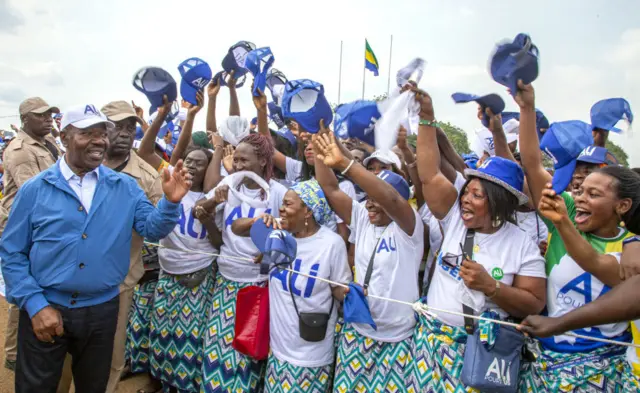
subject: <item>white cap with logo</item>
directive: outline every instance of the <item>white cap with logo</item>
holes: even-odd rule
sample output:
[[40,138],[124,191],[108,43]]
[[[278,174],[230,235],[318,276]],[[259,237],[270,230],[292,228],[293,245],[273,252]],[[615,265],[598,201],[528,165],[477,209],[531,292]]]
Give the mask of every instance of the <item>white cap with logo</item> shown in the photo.
[[67,126],[71,125],[77,128],[84,129],[101,123],[106,125],[107,129],[113,128],[114,124],[108,120],[106,116],[101,112],[92,104],[86,104],[82,105],[77,105],[67,109],[64,113],[61,123],[61,131],[65,129]]

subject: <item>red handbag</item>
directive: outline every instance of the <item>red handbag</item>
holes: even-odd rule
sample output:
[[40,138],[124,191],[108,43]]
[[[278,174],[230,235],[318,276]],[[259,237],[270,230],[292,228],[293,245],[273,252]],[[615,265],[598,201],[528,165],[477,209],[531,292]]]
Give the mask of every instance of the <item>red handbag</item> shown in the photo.
[[232,345],[234,349],[241,353],[251,357],[257,360],[262,360],[268,358],[270,337],[269,324],[269,291],[268,287],[249,286],[239,290],[237,294],[235,320],[235,335]]

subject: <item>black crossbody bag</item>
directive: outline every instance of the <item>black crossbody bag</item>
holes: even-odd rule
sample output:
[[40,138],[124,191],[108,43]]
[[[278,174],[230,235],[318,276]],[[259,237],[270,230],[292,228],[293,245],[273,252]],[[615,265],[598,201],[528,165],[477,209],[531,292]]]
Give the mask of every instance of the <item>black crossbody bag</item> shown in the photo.
[[328,325],[334,305],[334,300],[333,293],[331,293],[332,302],[328,313],[300,313],[292,289],[292,279],[293,273],[289,272],[289,290],[295,310],[299,320],[299,331],[300,337],[306,341],[313,342],[319,342],[325,340]]

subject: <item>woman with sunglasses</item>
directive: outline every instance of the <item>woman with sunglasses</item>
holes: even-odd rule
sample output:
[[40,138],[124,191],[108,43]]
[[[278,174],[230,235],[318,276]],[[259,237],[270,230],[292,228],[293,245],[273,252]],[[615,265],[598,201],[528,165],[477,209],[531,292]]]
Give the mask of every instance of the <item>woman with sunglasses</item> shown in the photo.
[[[548,277],[547,298],[547,315],[553,317],[560,317],[599,298],[620,282],[618,257],[623,250],[624,240],[640,230],[637,211],[640,204],[640,177],[629,169],[613,166],[597,169],[586,176],[572,196],[566,191],[559,195],[549,188],[552,178],[542,166],[535,120],[535,103],[533,86],[520,83],[515,100],[521,109],[520,138],[522,145],[521,158],[527,173],[527,181],[535,204],[543,215],[551,236],[545,258]],[[626,364],[623,347],[565,335],[541,339],[529,348],[538,359],[521,373],[520,390],[535,393],[545,391],[590,392],[617,392],[621,385]],[[624,341],[631,340],[628,322],[601,325],[577,331],[580,335]],[[563,123],[554,123],[547,132],[555,132],[553,128],[564,127]]]
[[[328,202],[315,179],[294,184],[286,193],[281,207],[279,225],[273,216],[269,215],[254,219],[237,219],[231,229],[239,236],[249,236],[253,224],[258,220],[264,220],[268,227],[276,226],[292,234],[297,244],[297,253],[291,267],[295,272],[280,268],[272,268],[269,276],[270,332],[270,354],[267,362],[265,393],[286,393],[291,389],[301,393],[327,393],[331,385],[335,359],[334,332],[338,315],[338,303],[344,299],[347,289],[338,286],[334,287],[320,279],[346,284],[352,280],[347,261],[346,247],[340,236],[323,225],[333,214]],[[325,322],[314,326],[309,324],[309,318]]]
[[[467,180],[460,191],[441,173],[436,124],[431,98],[426,92],[414,89],[420,108],[420,123],[417,144],[417,163],[424,197],[430,211],[442,226],[444,238],[428,291],[426,305],[454,312],[477,315],[489,311],[501,319],[520,318],[539,313],[545,305],[545,283],[544,261],[530,237],[515,224],[515,214],[518,207],[528,201],[523,192],[524,175],[517,163],[498,157],[488,158],[478,170],[464,170]],[[421,316],[414,335],[415,356],[422,361],[415,363],[417,382],[422,391],[446,392],[470,390],[460,379],[468,334],[475,333],[475,327],[462,317],[438,311],[436,318]]]
[[[423,237],[424,227],[419,215],[408,203],[410,193],[408,184],[403,178],[389,171],[384,171],[377,176],[358,163],[345,157],[333,134],[322,127],[321,134],[314,135],[313,140],[316,157],[316,176],[329,203],[355,235],[355,280],[364,286],[369,294],[413,302],[419,298],[418,274],[423,252]],[[410,382],[411,365],[414,359],[411,349],[413,331],[415,320],[412,308],[376,299],[368,298],[372,318],[377,328],[361,323],[346,323],[339,338],[334,385],[334,392],[374,391],[408,391],[412,387],[404,384]],[[362,188],[369,195],[366,203],[362,204],[352,199],[340,190],[337,179],[331,169],[337,170]]]

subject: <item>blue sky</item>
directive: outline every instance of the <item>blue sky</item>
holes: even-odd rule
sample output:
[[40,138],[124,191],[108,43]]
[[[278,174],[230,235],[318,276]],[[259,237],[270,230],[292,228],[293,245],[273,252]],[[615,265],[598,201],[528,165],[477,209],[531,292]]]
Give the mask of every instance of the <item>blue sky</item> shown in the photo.
[[[324,83],[329,101],[337,102],[340,41],[344,42],[341,102],[360,99],[364,61],[364,38],[368,39],[380,63],[380,77],[367,73],[366,97],[387,92],[387,74],[391,68],[393,85],[396,71],[415,57],[423,57],[427,64],[421,86],[433,95],[437,118],[456,124],[471,133],[479,127],[473,105],[455,105],[450,98],[452,92],[499,93],[505,100],[509,111],[517,108],[503,87],[492,81],[487,71],[487,61],[496,42],[512,38],[519,32],[529,33],[540,51],[540,76],[535,83],[538,106],[551,121],[578,119],[588,121],[590,105],[603,98],[626,97],[639,115],[640,94],[640,1],[489,1],[338,1],[328,0],[310,3],[297,1],[242,1],[240,6],[223,6],[220,2],[151,0],[96,2],[61,0],[52,8],[51,3],[34,0],[0,0],[0,112],[0,116],[17,114],[17,106],[24,97],[39,95],[60,107],[87,102],[100,106],[115,99],[133,99],[146,108],[148,103],[130,84],[136,70],[147,65],[162,66],[179,79],[177,65],[186,58],[196,56],[207,60],[216,72],[229,46],[239,40],[250,40],[261,46],[270,46],[276,58],[274,65],[292,79],[309,78]],[[634,165],[640,166],[640,135],[612,135],[613,140],[623,145]],[[243,116],[254,117],[254,111],[248,86],[239,91]],[[218,117],[225,117],[229,97],[223,89],[219,102]],[[18,118],[0,118],[0,128],[5,128]],[[392,62],[389,68],[389,38],[394,37]],[[204,110],[196,122],[196,128],[204,129]]]

